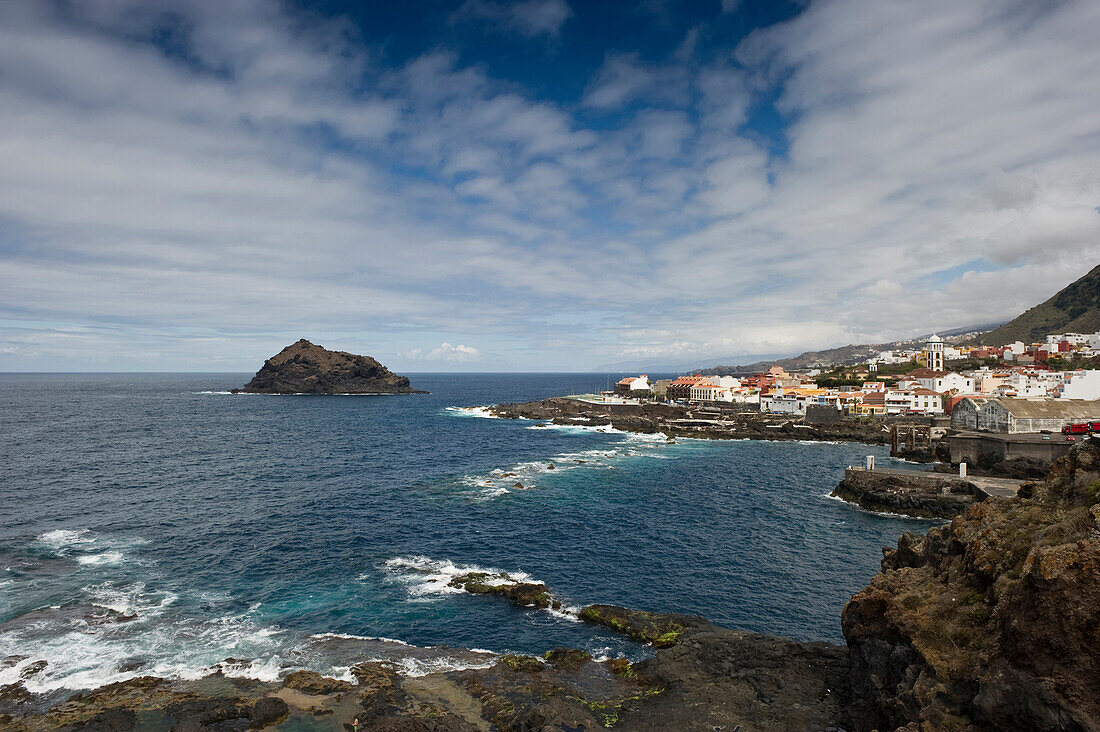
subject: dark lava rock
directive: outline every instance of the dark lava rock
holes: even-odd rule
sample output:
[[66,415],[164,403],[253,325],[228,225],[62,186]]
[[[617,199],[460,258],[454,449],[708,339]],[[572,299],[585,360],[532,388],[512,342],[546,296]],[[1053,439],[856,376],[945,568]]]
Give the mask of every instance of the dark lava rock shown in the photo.
[[176,721],[175,731],[182,732],[207,728],[228,723],[229,728],[236,728],[242,725],[246,730],[251,723],[250,717],[252,710],[243,698],[204,698],[185,699],[169,704],[163,710],[166,715]]
[[536,673],[543,671],[544,665],[540,660],[531,656],[507,654],[500,657],[499,662],[507,666],[512,670],[517,672]]
[[641,731],[739,729],[743,732],[800,731],[815,729],[842,729],[846,727],[848,653],[844,647],[825,643],[802,643],[789,639],[710,627],[685,630],[679,645],[660,652],[653,658],[636,664],[639,674],[659,685],[658,693],[643,694],[621,706],[619,729]]
[[0,712],[10,712],[17,711],[33,702],[34,697],[20,682],[0,686]]
[[521,712],[514,720],[509,729],[519,732],[555,732],[568,730],[577,731],[598,730],[605,726],[597,721],[593,715],[585,709],[559,698],[552,698],[544,702],[533,704]]
[[286,717],[289,713],[288,705],[281,699],[277,697],[263,697],[253,705],[251,713],[251,727],[258,729],[277,722]]
[[326,695],[351,691],[354,687],[351,683],[325,677],[315,671],[297,671],[288,675],[283,682],[285,687],[298,690],[311,695]]
[[829,495],[837,497],[871,511],[890,513],[926,518],[951,518],[963,512],[966,508],[984,497],[970,481],[957,478],[940,482],[934,478],[934,473],[913,472],[912,476],[901,476],[874,471],[848,472],[848,474]]
[[20,673],[20,680],[27,680],[38,674],[48,666],[48,662],[44,660],[39,660],[27,665]]
[[640,642],[650,644],[657,648],[665,648],[673,646],[680,642],[680,637],[686,629],[693,628],[714,627],[702,617],[676,614],[663,614],[626,609],[618,606],[597,604],[585,607],[579,614],[580,619],[589,623],[609,628]]
[[592,660],[592,656],[588,653],[582,650],[565,648],[557,648],[547,652],[543,656],[545,660],[556,668],[565,670],[574,671],[578,669],[586,663]]
[[395,375],[371,357],[329,350],[302,339],[267,360],[251,381],[240,391],[247,393],[290,394],[393,394],[426,393],[411,388],[408,377]]
[[449,582],[450,586],[462,589],[471,594],[490,595],[506,597],[515,605],[521,607],[552,608],[557,609],[561,607],[561,603],[553,598],[545,584],[539,583],[516,582],[506,575],[480,572],[474,572],[457,576]]
[[851,652],[852,715],[858,729],[893,729],[920,722],[920,730],[965,729],[1045,732],[1100,729],[1100,655],[1095,638],[1100,622],[1100,447],[1089,440],[1055,463],[1046,480],[1035,485],[1030,499],[990,499],[974,505],[946,526],[932,529],[924,536],[905,534],[895,550],[886,550],[881,571],[844,609],[841,624]]
[[[434,716],[424,718],[408,717],[380,719],[360,726],[361,732],[477,732],[477,728],[453,714],[438,714]],[[344,723],[344,728],[349,731],[353,729],[352,725]]]
[[73,728],[73,732],[127,732],[136,729],[138,721],[137,716],[131,709],[109,709],[94,715],[88,722]]

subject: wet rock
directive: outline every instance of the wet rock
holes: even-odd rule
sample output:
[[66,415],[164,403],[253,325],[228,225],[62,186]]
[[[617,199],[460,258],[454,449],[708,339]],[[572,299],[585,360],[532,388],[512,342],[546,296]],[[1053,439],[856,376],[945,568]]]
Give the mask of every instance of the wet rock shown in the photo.
[[508,729],[518,732],[557,732],[563,730],[596,730],[605,727],[592,714],[583,708],[559,698],[553,698],[545,702],[533,704],[518,714]]
[[250,725],[251,706],[242,698],[193,698],[171,703],[164,708],[164,713],[176,722],[174,729],[178,732],[195,732],[212,727],[220,729],[247,729]]
[[14,684],[0,685],[0,712],[14,712],[33,702],[34,698],[32,694],[24,687],[22,683],[12,683]]
[[298,690],[311,695],[324,695],[348,692],[354,688],[351,683],[326,677],[317,672],[309,671],[297,671],[288,675],[283,681],[285,687]]
[[541,672],[544,668],[544,664],[538,659],[532,656],[507,654],[500,657],[499,662],[507,666],[513,671],[529,673],[536,673]]
[[561,603],[553,598],[545,584],[515,581],[506,574],[496,574],[480,572],[474,572],[457,576],[449,582],[450,586],[462,589],[471,594],[490,595],[506,597],[515,605],[521,607],[552,608],[557,609],[561,607]]
[[555,470],[556,468],[554,463],[550,462],[547,467],[547,470]]
[[263,697],[253,705],[250,716],[252,728],[259,729],[278,722],[289,714],[288,704],[278,697]]
[[557,648],[547,652],[543,656],[545,660],[556,668],[571,671],[575,671],[585,664],[592,660],[592,656],[588,653],[582,650],[565,648]]
[[524,489],[525,486],[524,486],[522,482],[518,481],[514,483],[512,487],[518,489]]
[[136,713],[128,709],[109,709],[95,715],[87,722],[72,728],[75,732],[128,732],[137,728],[138,720]]
[[711,627],[710,623],[701,617],[676,614],[662,614],[628,609],[616,606],[596,604],[588,606],[582,609],[578,617],[583,621],[611,629],[637,641],[650,644],[657,648],[665,648],[677,645],[684,630],[691,628]]
[[27,665],[20,673],[20,679],[25,681],[39,674],[48,666],[48,662],[45,660],[38,660]]
[[685,629],[681,643],[635,665],[639,674],[655,682],[658,690],[627,701],[621,706],[622,729],[651,731],[679,729],[709,730],[742,728],[742,732],[782,730],[836,729],[846,727],[848,654],[844,647],[825,643],[802,643],[790,639],[722,629],[711,626]]

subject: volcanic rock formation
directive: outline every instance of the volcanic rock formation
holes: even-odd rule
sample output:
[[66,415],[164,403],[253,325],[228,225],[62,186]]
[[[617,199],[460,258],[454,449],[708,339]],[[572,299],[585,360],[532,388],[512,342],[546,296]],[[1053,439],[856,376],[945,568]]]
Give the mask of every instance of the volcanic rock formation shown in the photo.
[[394,374],[373,358],[339,351],[331,351],[302,338],[267,360],[251,381],[242,389],[236,391],[247,393],[288,394],[392,394],[427,393],[411,388],[408,377]]

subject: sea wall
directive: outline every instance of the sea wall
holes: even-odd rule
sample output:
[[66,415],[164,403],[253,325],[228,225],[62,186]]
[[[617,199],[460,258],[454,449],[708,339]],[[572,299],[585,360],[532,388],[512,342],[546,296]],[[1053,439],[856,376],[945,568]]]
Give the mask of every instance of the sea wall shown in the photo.
[[831,494],[869,510],[929,518],[950,518],[960,513],[977,500],[981,500],[982,494],[970,481],[941,473],[925,473],[914,471],[900,471],[866,470],[862,468],[847,468],[844,479]]

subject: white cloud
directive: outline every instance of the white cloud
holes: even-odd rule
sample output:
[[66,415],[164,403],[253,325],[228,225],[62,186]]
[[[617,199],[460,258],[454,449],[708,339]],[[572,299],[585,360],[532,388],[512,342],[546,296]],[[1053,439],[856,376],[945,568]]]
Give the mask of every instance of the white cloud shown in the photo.
[[429,361],[460,362],[467,362],[480,360],[483,356],[478,349],[461,344],[453,345],[444,341],[439,347],[430,350],[412,349],[401,354],[404,358],[414,361],[422,360]]
[[[264,0],[159,5],[122,1],[73,4],[64,16],[45,3],[0,3],[0,369],[111,360],[172,368],[186,343],[201,366],[232,357],[247,365],[304,332],[372,333],[369,352],[407,354],[417,341],[477,342],[485,352],[478,363],[498,368],[584,368],[628,354],[693,358],[791,350],[894,337],[1011,316],[1086,272],[1100,256],[1100,47],[1100,5],[1083,0],[1043,6],[1022,3],[877,0],[816,1],[790,21],[760,31],[701,67],[699,49],[658,62],[625,51],[608,54],[574,106],[542,100],[441,48],[392,69],[337,21],[302,24]],[[571,30],[567,4],[485,2],[464,5],[468,15],[530,37],[552,38]],[[777,106],[791,123],[774,136],[745,124],[779,79],[784,85]],[[445,344],[414,357],[455,362],[477,355]],[[170,58],[145,40],[170,32],[186,51]]]

